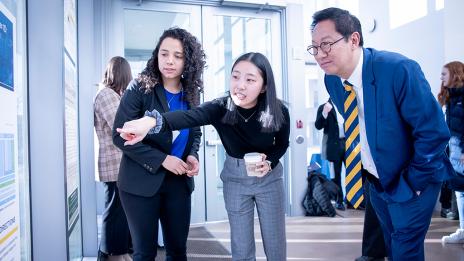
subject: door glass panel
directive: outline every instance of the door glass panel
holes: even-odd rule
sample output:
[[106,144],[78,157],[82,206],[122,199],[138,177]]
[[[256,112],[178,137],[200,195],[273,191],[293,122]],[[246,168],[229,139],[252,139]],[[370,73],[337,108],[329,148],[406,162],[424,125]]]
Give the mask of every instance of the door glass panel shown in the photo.
[[[270,19],[265,19],[241,17],[225,16],[215,15],[213,21],[213,26],[209,26],[214,30],[208,30],[208,39],[214,42],[205,49],[208,56],[208,75],[213,77],[205,79],[205,83],[213,84],[215,87],[213,93],[205,93],[206,96],[214,98],[229,90],[229,81],[231,68],[234,60],[244,53],[252,51],[264,53],[271,60],[271,44]],[[205,42],[205,46],[209,44]]]
[[136,77],[145,67],[148,60],[151,56],[159,38],[164,31],[169,28],[174,26],[189,29],[190,22],[190,18],[189,14],[183,13],[165,12],[146,10],[138,10],[124,9],[124,16],[125,21],[124,32],[124,56],[130,63],[133,76]]
[[[272,42],[275,41],[280,42],[280,36],[271,34],[271,23],[273,16],[258,15],[254,12],[250,12],[250,16],[244,15],[241,11],[239,17],[238,12],[231,12],[231,14],[220,14],[218,9],[204,7],[203,18],[205,22],[203,24],[203,43],[207,58],[207,68],[205,72],[205,101],[211,100],[215,98],[223,96],[230,88],[230,74],[233,63],[239,56],[247,52],[260,52],[267,56],[270,61],[273,61]],[[213,127],[207,125],[204,135],[206,140],[205,155],[207,206],[207,221],[226,220],[227,216],[224,205],[223,192],[223,186],[220,176],[223,166],[226,154],[224,148],[220,142],[219,137]]]
[[[147,62],[150,58],[159,38],[165,30],[174,27],[182,28],[188,31],[199,39],[201,39],[200,34],[201,29],[198,23],[201,19],[199,6],[178,5],[172,4],[152,3],[146,2],[139,9],[131,6],[124,9],[124,55],[131,67],[133,77],[136,78],[146,66]],[[195,177],[195,189],[191,196],[192,200],[192,204],[191,223],[197,223],[204,222],[205,218],[204,183],[204,175],[202,174],[204,167],[201,163],[200,168],[199,175]],[[199,162],[203,163],[203,148],[200,146],[199,155]]]
[[[204,101],[212,100],[225,94],[229,89],[229,83],[230,71],[234,60],[247,51],[260,52],[267,56],[275,68],[280,68],[281,55],[280,42],[280,15],[275,12],[262,12],[257,14],[255,10],[228,8],[220,8],[208,6],[197,8],[190,5],[163,4],[159,3],[155,4],[147,2],[140,7],[128,6],[124,9],[124,55],[130,63],[134,77],[144,69],[159,37],[165,29],[174,26],[185,28],[203,42],[203,47],[207,56],[207,66],[204,76],[205,89],[204,96]],[[227,219],[223,198],[222,183],[219,177],[225,158],[225,151],[214,128],[206,125],[203,132],[204,141],[204,153],[200,153],[200,173],[195,179],[195,190],[192,196],[192,223]],[[277,86],[282,86],[280,72],[274,70]],[[281,97],[282,90],[278,88],[277,92]]]

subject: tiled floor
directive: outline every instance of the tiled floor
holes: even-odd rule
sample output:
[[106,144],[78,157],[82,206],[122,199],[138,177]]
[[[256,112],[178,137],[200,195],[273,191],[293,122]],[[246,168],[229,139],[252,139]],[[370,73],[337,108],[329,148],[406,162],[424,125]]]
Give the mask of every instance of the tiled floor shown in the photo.
[[[364,212],[355,210],[340,211],[335,218],[321,217],[287,217],[287,244],[288,260],[309,260],[352,261],[361,254],[361,244]],[[188,259],[194,261],[199,260],[211,261],[218,260],[228,260],[232,258],[226,252],[230,253],[230,236],[229,227],[227,221],[197,225],[192,225],[192,232],[189,237],[189,248]],[[462,244],[441,245],[441,237],[455,231],[459,222],[434,216],[425,243],[426,261],[464,261],[464,249]],[[212,241],[221,243],[225,248],[225,252],[218,253],[203,247],[204,252],[199,254],[196,245],[204,245]],[[266,260],[264,253],[257,219],[255,225],[255,233],[257,253],[257,260]],[[204,232],[198,233],[199,227],[211,235],[203,236]],[[94,261],[96,258],[88,258],[84,261]],[[161,255],[157,260],[162,260]]]
[[[287,218],[286,226],[287,230],[287,260],[304,260],[351,261],[361,255],[361,247],[364,211],[348,210],[339,212],[337,216],[333,218],[323,217],[291,217]],[[462,244],[447,245],[443,246],[441,243],[441,237],[455,231],[458,225],[458,221],[453,221],[434,216],[425,242],[426,260],[446,261],[464,261],[464,249]],[[228,223],[216,223],[205,225],[209,232],[213,234],[226,248],[230,250],[230,244]],[[255,234],[258,260],[266,260],[262,247],[262,243],[257,220],[255,221]]]

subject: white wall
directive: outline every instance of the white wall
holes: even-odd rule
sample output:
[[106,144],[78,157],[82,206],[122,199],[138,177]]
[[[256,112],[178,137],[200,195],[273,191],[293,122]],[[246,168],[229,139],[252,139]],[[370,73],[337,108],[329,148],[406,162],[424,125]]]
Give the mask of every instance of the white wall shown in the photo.
[[433,94],[437,94],[441,83],[439,78],[442,66],[447,63],[454,60],[464,61],[464,35],[463,31],[464,25],[463,13],[464,7],[464,1],[456,0],[445,0],[445,4],[444,9],[438,10],[435,9],[435,0],[427,0],[428,7],[426,16],[394,29],[390,30],[390,17],[388,0],[374,1],[360,0],[360,18],[362,21],[372,17],[377,20],[377,28],[372,34],[363,28],[365,40],[365,46],[380,49],[395,51],[403,54],[415,60],[420,64],[425,75],[431,86]]
[[446,63],[445,56],[444,15],[444,10],[435,11],[435,0],[428,0],[428,7],[427,16],[423,17],[394,29],[390,29],[390,16],[388,0],[373,1],[365,0],[360,0],[360,14],[359,18],[363,21],[373,17],[377,22],[377,29],[372,33],[363,28],[364,44],[365,47],[372,47],[376,49],[398,52],[418,62],[431,86],[433,92],[436,96],[440,87],[440,75],[442,66]]
[[460,60],[458,61],[464,62],[464,47],[463,49],[464,41],[464,1],[460,0],[445,0],[445,7],[443,16],[444,18],[443,30],[444,32],[444,44],[445,52],[444,56],[445,60],[445,63],[455,60]]

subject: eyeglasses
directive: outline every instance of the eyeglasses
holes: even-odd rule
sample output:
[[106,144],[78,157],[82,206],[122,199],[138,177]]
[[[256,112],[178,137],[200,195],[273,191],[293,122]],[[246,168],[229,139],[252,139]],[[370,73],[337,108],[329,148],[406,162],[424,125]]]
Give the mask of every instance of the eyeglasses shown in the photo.
[[333,42],[322,42],[319,46],[315,45],[311,45],[307,47],[307,51],[312,55],[315,56],[318,54],[319,48],[323,51],[323,52],[328,53],[331,51],[332,44],[333,45],[338,42],[344,38],[344,36],[341,37],[341,38]]

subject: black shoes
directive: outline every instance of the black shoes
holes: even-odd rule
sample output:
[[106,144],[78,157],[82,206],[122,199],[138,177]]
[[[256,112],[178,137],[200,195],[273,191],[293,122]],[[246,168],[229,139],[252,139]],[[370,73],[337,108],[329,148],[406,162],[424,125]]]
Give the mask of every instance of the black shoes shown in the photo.
[[97,261],[107,261],[108,259],[108,254],[105,253],[99,250],[98,253]]
[[446,218],[452,220],[459,220],[459,214],[457,212],[451,211],[448,214],[447,212]]
[[335,208],[338,210],[345,211],[345,207],[343,203],[335,203]]
[[444,218],[446,218],[452,220],[459,220],[459,215],[457,211],[452,211],[451,209],[447,208],[442,208],[440,212],[440,216]]
[[449,213],[452,211],[448,208],[442,208],[440,212],[440,216],[444,218],[446,218],[448,213]]

